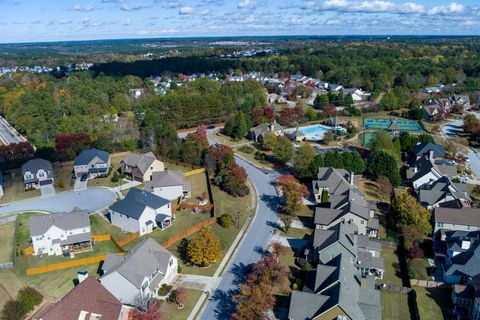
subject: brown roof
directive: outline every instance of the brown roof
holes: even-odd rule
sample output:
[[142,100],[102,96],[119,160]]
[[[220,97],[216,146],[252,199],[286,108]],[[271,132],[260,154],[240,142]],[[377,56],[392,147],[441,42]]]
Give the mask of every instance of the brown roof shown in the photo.
[[442,208],[440,207],[435,209],[435,222],[442,222],[446,223],[466,225],[475,226],[480,226],[480,209],[476,208],[467,208],[465,207],[460,209],[450,208]]
[[74,288],[55,304],[46,310],[34,316],[33,319],[42,320],[78,320],[81,311],[88,312],[84,319],[88,319],[91,313],[101,315],[101,320],[118,320],[122,308],[122,304],[106,289],[93,277],[89,277]]

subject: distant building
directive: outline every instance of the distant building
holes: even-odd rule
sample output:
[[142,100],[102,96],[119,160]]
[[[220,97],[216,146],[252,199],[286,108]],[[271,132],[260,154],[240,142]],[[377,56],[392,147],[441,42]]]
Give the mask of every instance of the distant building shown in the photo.
[[283,133],[284,127],[280,125],[276,122],[274,121],[273,123],[267,124],[269,123],[264,123],[260,124],[255,127],[250,129],[248,136],[248,138],[258,143],[263,143],[264,138],[266,133],[268,132],[272,132],[277,136],[283,135]]
[[38,189],[42,186],[49,185],[53,185],[54,181],[53,176],[53,170],[50,161],[45,160],[40,158],[30,160],[23,164],[21,169],[24,182],[25,190],[34,189]]
[[152,180],[153,172],[160,172],[164,171],[164,163],[158,160],[154,154],[150,152],[143,154],[138,154],[129,152],[120,162],[120,168],[121,172],[133,180],[141,182],[144,182]]

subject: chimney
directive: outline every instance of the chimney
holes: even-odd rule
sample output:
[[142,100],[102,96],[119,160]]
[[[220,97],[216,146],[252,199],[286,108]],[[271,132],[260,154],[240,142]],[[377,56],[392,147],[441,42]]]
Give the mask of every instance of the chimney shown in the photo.
[[78,271],[77,276],[79,283],[81,283],[86,279],[88,278],[88,271],[84,270],[80,270],[82,271]]
[[434,152],[435,151],[431,150],[429,152],[429,159],[432,160],[434,159]]
[[354,183],[354,173],[352,172],[350,172],[350,183],[353,187]]

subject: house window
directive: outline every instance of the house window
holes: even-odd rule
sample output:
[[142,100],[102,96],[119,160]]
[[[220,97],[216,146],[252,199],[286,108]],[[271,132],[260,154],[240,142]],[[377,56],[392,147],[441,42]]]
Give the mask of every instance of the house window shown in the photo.
[[443,227],[443,222],[437,222],[437,227]]
[[146,280],[142,286],[142,291],[146,291],[145,290],[148,286],[148,280],[147,282]]
[[364,220],[361,220],[361,224],[364,224]]
[[169,263],[169,266],[172,266],[173,262],[173,259],[171,259]]

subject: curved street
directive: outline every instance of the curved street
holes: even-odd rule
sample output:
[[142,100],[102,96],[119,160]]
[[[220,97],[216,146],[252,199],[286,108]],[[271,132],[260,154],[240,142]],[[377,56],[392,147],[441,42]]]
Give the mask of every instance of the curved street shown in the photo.
[[245,168],[251,181],[255,186],[259,197],[258,202],[257,211],[251,226],[236,253],[230,262],[225,273],[216,290],[210,298],[201,318],[206,320],[217,319],[229,319],[235,310],[235,303],[233,298],[248,269],[248,266],[258,261],[274,230],[277,224],[278,219],[275,211],[278,203],[278,197],[275,189],[272,183],[277,176],[275,170],[270,173],[265,173],[255,167],[244,160],[236,156],[236,162],[241,166]]
[[15,202],[6,205],[0,206],[0,215],[2,215],[22,211],[32,211],[36,210],[52,212],[66,212],[70,211],[75,207],[90,211],[95,211],[106,207],[113,203],[116,199],[116,194],[110,190],[105,188],[94,188],[80,191],[73,191],[60,193],[53,196],[41,198],[37,198]]

